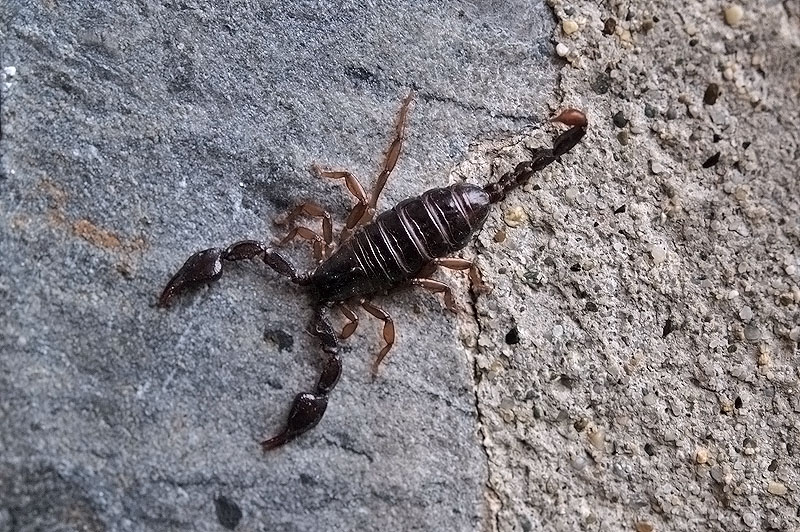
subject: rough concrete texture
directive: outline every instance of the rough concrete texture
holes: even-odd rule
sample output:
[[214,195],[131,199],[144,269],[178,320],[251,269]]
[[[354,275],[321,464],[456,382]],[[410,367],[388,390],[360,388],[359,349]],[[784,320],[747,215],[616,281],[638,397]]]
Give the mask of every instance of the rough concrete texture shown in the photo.
[[[492,530],[798,530],[800,526],[800,397],[798,388],[800,319],[800,188],[798,174],[800,102],[800,11],[796,2],[755,2],[726,10],[720,2],[552,2],[558,20],[557,49],[569,62],[558,83],[564,104],[587,110],[591,133],[565,160],[565,166],[543,173],[537,189],[511,198],[480,235],[480,265],[496,290],[479,301],[478,404],[490,475],[487,493]],[[524,145],[544,143],[546,135],[512,137],[504,146],[514,158],[524,156]],[[483,173],[489,163],[479,149],[462,166],[469,179]],[[492,240],[500,228],[506,233],[502,244]]]
[[[233,266],[218,284],[183,298],[169,311],[153,306],[161,287],[192,252],[246,238],[269,240],[284,233],[271,222],[301,199],[317,199],[341,219],[352,202],[341,185],[311,176],[314,162],[354,171],[367,186],[377,174],[401,100],[413,86],[417,91],[405,151],[383,198],[384,207],[448,181],[448,175],[477,138],[500,137],[546,119],[559,68],[552,56],[553,15],[544,4],[488,6],[377,2],[368,7],[338,2],[243,2],[223,7],[216,2],[147,2],[2,2],[2,174],[0,178],[0,493],[0,530],[418,530],[479,529],[485,516],[486,457],[479,440],[472,365],[455,331],[458,320],[431,294],[410,292],[380,301],[395,318],[399,337],[378,381],[371,383],[369,367],[380,346],[379,324],[364,315],[359,332],[344,344],[345,370],[320,427],[283,449],[263,455],[257,442],[281,429],[295,393],[311,389],[319,373],[319,346],[304,331],[310,317],[309,300],[298,289],[257,263]],[[306,245],[293,247],[296,264],[312,265]],[[461,275],[452,282],[466,288]]]
[[[795,530],[798,526],[798,337],[800,333],[800,186],[797,179],[800,37],[797,3],[753,3],[735,11],[720,3],[578,1],[552,4],[558,25],[543,5],[512,2],[489,5],[282,3],[220,7],[213,3],[3,4],[0,208],[0,417],[0,530],[729,530]],[[476,257],[493,291],[471,303],[460,275],[441,275],[457,288],[465,312],[453,317],[430,294],[411,292],[377,300],[395,317],[399,337],[379,380],[370,383],[368,366],[380,345],[377,323],[365,316],[357,334],[345,343],[345,372],[320,427],[277,452],[261,455],[257,441],[281,427],[294,393],[309,388],[317,376],[318,345],[303,332],[310,313],[305,295],[257,264],[232,267],[218,284],[183,298],[169,312],[153,307],[159,288],[195,250],[244,238],[271,239],[279,233],[270,221],[300,198],[315,198],[338,214],[350,203],[337,184],[315,180],[307,170],[314,162],[352,170],[367,184],[376,173],[399,102],[411,86],[417,90],[405,150],[382,201],[385,207],[432,186],[458,181],[485,182],[551,141],[557,129],[542,121],[560,106],[586,109],[592,125],[584,142],[497,209],[465,256]],[[310,265],[307,249],[297,245],[292,259]],[[553,64],[553,35],[566,64]]]

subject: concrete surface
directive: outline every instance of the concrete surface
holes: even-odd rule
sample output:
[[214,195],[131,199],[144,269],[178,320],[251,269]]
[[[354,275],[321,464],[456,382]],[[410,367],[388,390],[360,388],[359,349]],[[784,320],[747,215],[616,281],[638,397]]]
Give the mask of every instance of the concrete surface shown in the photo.
[[[477,301],[480,316],[478,404],[489,467],[490,527],[499,530],[800,530],[800,407],[798,338],[800,334],[800,134],[800,22],[797,2],[751,2],[725,14],[726,3],[710,2],[581,2],[552,2],[560,24],[555,37],[568,63],[557,86],[565,104],[587,110],[591,125],[589,135],[560,168],[540,177],[540,189],[513,197],[480,235],[481,267],[495,285],[494,293]],[[485,159],[477,149],[464,165],[468,177],[479,174]],[[502,244],[492,241],[497,228],[521,218]],[[529,136],[508,139],[506,151],[517,155]],[[520,343],[508,346],[505,335],[516,326]]]
[[[283,3],[218,7],[212,3],[3,4],[0,208],[0,417],[0,530],[794,530],[799,527],[800,191],[797,174],[800,73],[800,24],[796,2],[729,4],[655,1],[604,3],[580,0],[542,5],[514,1],[489,5]],[[527,157],[528,148],[548,144],[559,129],[543,122],[558,108],[574,105],[589,114],[591,132],[577,148],[498,208],[465,256],[476,257],[493,292],[471,301],[460,275],[446,275],[466,312],[453,317],[429,294],[408,292],[381,301],[397,323],[399,338],[377,383],[370,382],[368,367],[380,344],[377,323],[365,317],[356,335],[345,343],[345,373],[321,426],[278,452],[261,455],[257,440],[281,427],[294,393],[308,388],[316,377],[317,345],[303,332],[310,313],[303,294],[255,263],[231,269],[219,283],[184,298],[168,312],[152,306],[162,285],[192,251],[242,238],[270,239],[279,234],[270,221],[300,198],[315,198],[342,214],[350,203],[342,188],[309,176],[313,162],[353,170],[367,184],[379,165],[399,102],[411,86],[418,92],[404,153],[383,199],[384,207],[436,185],[464,179],[482,183]],[[308,251],[297,245],[294,262],[309,264]]]

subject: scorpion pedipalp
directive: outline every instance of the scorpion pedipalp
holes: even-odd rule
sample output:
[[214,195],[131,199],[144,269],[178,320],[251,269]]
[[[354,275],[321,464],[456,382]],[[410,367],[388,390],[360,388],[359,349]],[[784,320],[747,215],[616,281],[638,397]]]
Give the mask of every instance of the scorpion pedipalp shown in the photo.
[[315,315],[315,321],[311,333],[322,341],[323,350],[327,357],[314,392],[306,392],[296,395],[283,431],[277,435],[261,442],[263,451],[275,449],[316,426],[324,415],[328,402],[327,395],[336,385],[340,377],[342,369],[341,359],[338,353],[338,341],[331,325],[322,313],[321,308],[317,308]]

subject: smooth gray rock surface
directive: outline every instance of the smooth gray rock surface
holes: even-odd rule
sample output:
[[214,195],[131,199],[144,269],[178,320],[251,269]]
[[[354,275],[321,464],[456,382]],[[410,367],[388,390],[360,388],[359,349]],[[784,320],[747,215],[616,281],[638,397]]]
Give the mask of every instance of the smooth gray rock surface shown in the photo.
[[[455,328],[473,319],[470,310],[453,317],[429,293],[403,293],[384,302],[398,326],[398,339],[377,383],[370,382],[369,366],[380,346],[378,323],[368,317],[344,347],[345,369],[322,424],[303,438],[264,456],[257,442],[282,427],[294,394],[311,388],[317,377],[318,345],[304,332],[310,313],[304,294],[257,263],[231,267],[219,283],[183,298],[169,311],[153,306],[161,287],[193,251],[246,238],[269,240],[282,234],[271,222],[301,199],[317,199],[341,218],[351,203],[343,187],[310,176],[313,163],[352,170],[367,187],[377,173],[401,99],[413,88],[417,91],[404,152],[384,195],[383,207],[448,181],[450,171],[476,139],[500,138],[545,119],[558,71],[552,61],[552,15],[540,3],[514,2],[483,4],[293,2],[219,4],[215,2],[11,2],[0,7],[2,70],[0,216],[0,530],[410,530],[475,530],[485,522],[486,455],[479,442],[472,361]],[[296,263],[311,265],[307,248],[292,248]],[[451,275],[466,309],[466,281]]]

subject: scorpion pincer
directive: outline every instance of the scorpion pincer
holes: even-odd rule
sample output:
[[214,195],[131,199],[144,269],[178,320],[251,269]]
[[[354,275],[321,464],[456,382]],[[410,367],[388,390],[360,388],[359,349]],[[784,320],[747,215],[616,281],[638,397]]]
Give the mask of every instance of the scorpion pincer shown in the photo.
[[[301,203],[281,223],[291,224],[301,216],[321,219],[322,235],[305,227],[294,227],[278,245],[300,238],[311,241],[317,265],[311,272],[300,273],[270,245],[254,240],[238,241],[226,248],[210,248],[192,255],[166,285],[159,299],[159,306],[169,306],[173,298],[188,288],[220,279],[225,263],[258,258],[275,271],[299,285],[308,287],[314,301],[314,318],[309,331],[320,340],[325,357],[321,374],[314,390],[296,395],[283,432],[261,443],[264,450],[274,449],[316,426],[327,408],[328,396],[337,383],[342,369],[337,340],[347,338],[357,329],[358,318],[352,307],[357,305],[383,322],[383,337],[386,343],[373,364],[373,376],[394,342],[395,332],[393,321],[385,311],[369,302],[371,297],[403,286],[418,286],[443,295],[445,306],[454,311],[456,307],[451,290],[446,284],[429,278],[438,267],[468,271],[474,286],[479,289],[483,286],[477,269],[471,261],[449,256],[465,247],[486,221],[491,205],[500,202],[513,190],[527,183],[533,174],[555,161],[574,147],[586,133],[588,119],[580,110],[567,109],[552,120],[572,127],[555,138],[552,148],[533,149],[530,160],[520,163],[497,181],[482,187],[464,183],[428,190],[419,196],[407,199],[376,216],[377,201],[400,154],[407,114],[413,97],[413,92],[403,100],[391,142],[373,192],[368,196],[355,176],[348,172],[313,169],[322,177],[342,180],[356,200],[335,243],[331,216],[317,204],[310,202]],[[329,308],[337,308],[348,321],[339,334],[334,331],[326,315]]]

